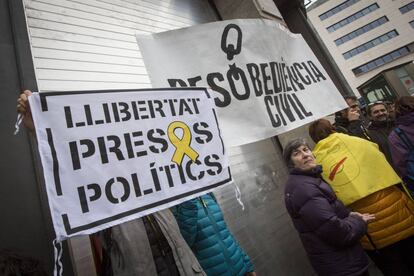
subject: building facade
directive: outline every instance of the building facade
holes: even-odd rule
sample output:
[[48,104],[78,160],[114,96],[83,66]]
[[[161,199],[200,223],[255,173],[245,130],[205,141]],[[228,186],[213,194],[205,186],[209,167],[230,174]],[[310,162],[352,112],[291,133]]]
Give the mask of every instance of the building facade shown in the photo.
[[414,95],[414,0],[319,0],[310,5],[307,10],[308,19],[323,42],[340,69],[355,95],[360,96],[367,102],[374,102],[380,100],[392,100],[401,95]]

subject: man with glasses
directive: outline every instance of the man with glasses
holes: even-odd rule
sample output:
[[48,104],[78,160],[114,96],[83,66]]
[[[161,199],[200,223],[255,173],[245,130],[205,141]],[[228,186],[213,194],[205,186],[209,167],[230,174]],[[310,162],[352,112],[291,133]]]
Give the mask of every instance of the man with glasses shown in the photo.
[[387,107],[385,103],[381,101],[376,101],[378,102],[370,103],[367,107],[367,113],[370,119],[370,124],[368,128],[368,132],[370,137],[373,142],[377,143],[380,149],[384,154],[389,162],[391,163],[391,155],[388,144],[388,137],[391,132],[394,128],[394,121],[389,117],[389,113]]
[[357,98],[354,96],[346,96],[345,99],[349,107],[348,108],[338,112],[335,115],[335,121],[334,125],[337,132],[359,137],[364,139],[371,140],[369,136],[366,128],[365,128],[361,119],[361,112]]

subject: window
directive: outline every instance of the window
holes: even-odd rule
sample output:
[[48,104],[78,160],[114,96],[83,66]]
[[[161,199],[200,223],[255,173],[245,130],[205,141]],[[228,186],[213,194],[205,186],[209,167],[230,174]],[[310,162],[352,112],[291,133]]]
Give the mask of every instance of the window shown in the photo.
[[400,48],[399,52],[400,56],[404,55],[410,52],[408,48],[406,47],[402,47],[404,48]]
[[411,2],[408,4],[400,8],[399,9],[402,15],[403,14],[404,14],[414,9],[414,1],[412,2]]
[[358,28],[355,32],[356,36],[358,36],[364,33],[364,31],[361,27],[359,30]]
[[367,42],[365,46],[367,50],[375,46],[371,41],[369,42]]
[[379,39],[381,44],[382,43],[386,42],[389,38],[387,33],[386,35],[380,37]]
[[348,59],[378,45],[383,43],[394,37],[398,36],[397,30],[393,30],[369,41],[363,44],[344,53],[343,54],[344,59]]
[[378,21],[380,25],[381,25],[387,22],[388,20],[389,19],[385,16],[380,18],[379,17]]
[[371,5],[367,8],[371,11],[370,12],[374,11],[379,8],[379,6],[375,4],[373,5]]
[[379,26],[380,24],[380,22],[376,21],[375,20],[372,24],[372,28],[375,28]]
[[367,7],[348,17],[328,27],[327,28],[328,32],[333,32],[338,29],[356,20],[373,11],[379,8],[379,5],[375,3]]
[[357,55],[358,53],[357,49],[354,49],[349,52],[351,56]]
[[365,73],[385,64],[390,62],[396,59],[409,53],[410,51],[409,47],[404,46],[404,47],[398,49],[385,55],[380,57],[360,66],[353,69],[352,70],[355,75],[359,75],[363,73]]
[[382,59],[378,59],[376,60],[375,61],[375,67],[378,67],[382,65],[383,63],[384,65],[384,60]]
[[398,36],[398,34],[395,30],[395,32],[389,32],[388,34],[388,38],[391,39],[395,37],[396,36]]
[[385,57],[383,58],[385,63],[387,63],[391,61],[392,61],[392,57],[389,55],[385,55],[387,56],[383,56]]
[[334,41],[337,46],[338,46],[350,40],[379,26],[387,22],[388,22],[388,18],[384,16],[376,20],[371,22],[366,25],[361,27],[346,35],[342,37],[337,39]]
[[407,92],[411,95],[413,95],[414,93],[414,82],[413,80],[407,71],[404,67],[401,67],[394,70],[394,71],[396,75],[407,90]]
[[391,53],[391,58],[394,59],[398,58],[400,55],[399,51],[395,51]]
[[379,45],[381,43],[379,39],[376,39],[372,40],[372,41],[374,45],[375,46]]
[[373,62],[371,62],[367,64],[367,69],[370,70],[374,69],[375,67],[375,61]]
[[359,88],[360,92],[362,92],[361,94],[365,99],[366,97],[367,103],[372,103],[378,101],[393,100],[395,96],[394,95],[391,91],[391,89],[388,83],[382,74],[368,83]]
[[361,0],[348,0],[344,2],[343,2],[337,6],[320,15],[319,16],[320,20],[322,21],[338,13],[348,7],[360,1]]

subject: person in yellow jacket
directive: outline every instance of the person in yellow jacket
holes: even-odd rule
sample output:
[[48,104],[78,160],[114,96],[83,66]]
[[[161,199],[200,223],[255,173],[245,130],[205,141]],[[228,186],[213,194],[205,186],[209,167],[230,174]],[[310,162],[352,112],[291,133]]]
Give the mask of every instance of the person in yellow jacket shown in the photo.
[[368,225],[368,232],[361,240],[362,245],[377,266],[385,276],[392,275],[414,275],[414,203],[400,187],[401,180],[387,161],[384,155],[378,150],[378,145],[366,140],[340,133],[336,133],[335,129],[328,120],[321,119],[309,125],[309,134],[316,144],[313,152],[317,161],[323,168],[322,178],[332,187],[338,198],[354,212],[374,214],[376,219]]

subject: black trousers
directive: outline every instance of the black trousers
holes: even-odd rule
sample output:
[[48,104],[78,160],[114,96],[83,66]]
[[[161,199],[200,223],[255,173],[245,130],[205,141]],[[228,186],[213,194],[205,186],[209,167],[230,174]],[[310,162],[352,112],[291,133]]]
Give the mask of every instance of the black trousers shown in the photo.
[[379,269],[385,276],[414,276],[414,237],[410,237],[381,249],[375,250],[365,250],[369,256]]

